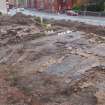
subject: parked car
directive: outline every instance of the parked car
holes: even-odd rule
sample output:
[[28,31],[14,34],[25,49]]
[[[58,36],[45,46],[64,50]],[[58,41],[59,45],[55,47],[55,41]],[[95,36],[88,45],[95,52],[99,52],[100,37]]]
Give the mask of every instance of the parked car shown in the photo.
[[23,8],[18,8],[16,9],[18,13],[19,12],[26,10]]
[[79,13],[76,12],[71,10],[69,10],[66,12],[68,16],[79,16]]
[[66,10],[62,10],[61,9],[60,14],[65,14],[66,12]]

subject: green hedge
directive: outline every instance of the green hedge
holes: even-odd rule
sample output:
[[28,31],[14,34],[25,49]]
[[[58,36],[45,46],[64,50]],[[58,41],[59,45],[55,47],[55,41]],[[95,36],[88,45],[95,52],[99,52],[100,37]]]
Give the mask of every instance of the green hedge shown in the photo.
[[75,7],[74,6],[72,10],[76,12],[78,12],[82,9],[80,8],[82,7],[76,6]]

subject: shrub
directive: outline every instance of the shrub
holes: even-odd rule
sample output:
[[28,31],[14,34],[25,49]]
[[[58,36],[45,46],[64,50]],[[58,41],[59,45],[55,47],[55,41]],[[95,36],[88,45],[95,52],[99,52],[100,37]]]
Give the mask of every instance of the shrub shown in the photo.
[[0,15],[2,15],[2,12],[0,12]]
[[78,12],[80,11],[80,7],[79,6],[75,6],[74,8],[73,6],[73,11]]
[[40,24],[41,22],[41,18],[39,17],[35,17],[35,21],[39,22]]

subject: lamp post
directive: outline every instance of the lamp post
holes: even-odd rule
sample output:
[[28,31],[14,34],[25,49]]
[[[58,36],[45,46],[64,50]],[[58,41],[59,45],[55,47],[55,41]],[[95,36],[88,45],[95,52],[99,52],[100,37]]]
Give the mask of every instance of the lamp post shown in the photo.
[[84,16],[86,16],[87,8],[87,4],[84,5],[85,7],[84,11],[85,10],[84,12]]

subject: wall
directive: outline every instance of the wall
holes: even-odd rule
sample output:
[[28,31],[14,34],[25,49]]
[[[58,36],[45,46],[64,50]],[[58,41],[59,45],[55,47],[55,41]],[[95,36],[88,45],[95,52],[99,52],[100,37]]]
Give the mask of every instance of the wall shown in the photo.
[[80,6],[85,4],[89,2],[89,1],[93,1],[91,0],[73,0],[73,6]]
[[0,0],[0,12],[3,12],[1,13],[7,14],[7,11],[6,0]]
[[67,0],[66,7],[68,9],[72,9],[73,5],[73,1],[71,0]]

